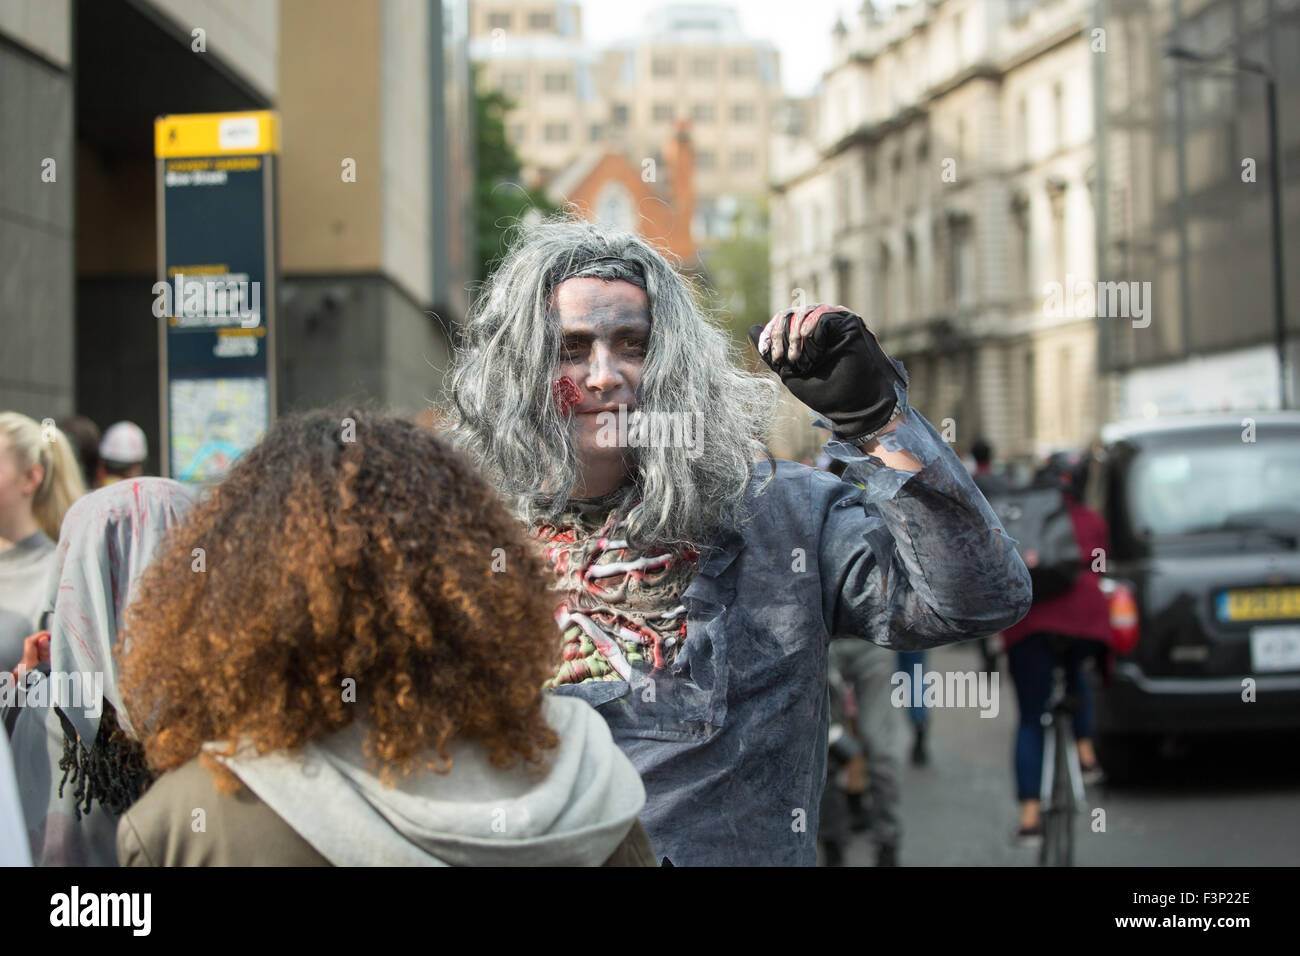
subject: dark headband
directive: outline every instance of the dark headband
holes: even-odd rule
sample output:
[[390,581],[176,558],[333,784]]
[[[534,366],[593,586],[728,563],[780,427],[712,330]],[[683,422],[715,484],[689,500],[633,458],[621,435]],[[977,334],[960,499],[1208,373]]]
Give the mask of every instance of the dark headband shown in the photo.
[[570,267],[551,283],[552,289],[568,279],[578,277],[585,277],[589,271],[604,264],[620,264],[631,271],[632,275],[628,277],[618,277],[624,281],[628,281],[645,290],[646,284],[642,268],[639,263],[618,256],[608,255],[583,261]]

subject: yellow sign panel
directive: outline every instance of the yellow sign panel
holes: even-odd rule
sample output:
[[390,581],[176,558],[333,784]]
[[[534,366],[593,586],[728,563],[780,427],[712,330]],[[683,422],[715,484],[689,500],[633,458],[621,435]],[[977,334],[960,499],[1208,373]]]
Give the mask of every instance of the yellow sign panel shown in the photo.
[[155,157],[165,158],[278,153],[280,148],[279,116],[271,111],[168,115],[155,119]]
[[1239,590],[1228,591],[1225,597],[1222,619],[1230,621],[1274,620],[1300,618],[1300,587]]

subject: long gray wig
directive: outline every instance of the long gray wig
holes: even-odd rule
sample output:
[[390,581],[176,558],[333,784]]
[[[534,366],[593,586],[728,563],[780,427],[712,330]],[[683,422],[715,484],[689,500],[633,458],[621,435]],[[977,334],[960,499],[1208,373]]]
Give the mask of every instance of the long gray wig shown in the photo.
[[450,388],[455,407],[448,432],[457,446],[468,452],[529,526],[555,518],[567,504],[577,479],[578,460],[573,446],[570,419],[554,405],[551,388],[563,338],[550,296],[560,281],[579,276],[631,282],[646,290],[650,304],[650,338],[637,400],[638,410],[651,413],[701,413],[694,448],[669,447],[670,441],[633,449],[634,482],[620,506],[626,510],[639,495],[641,502],[627,512],[625,534],[640,546],[705,546],[714,530],[739,524],[753,461],[773,459],[764,444],[775,413],[778,383],[741,369],[733,341],[707,318],[693,296],[691,284],[659,252],[637,236],[562,214],[524,226],[471,312]]

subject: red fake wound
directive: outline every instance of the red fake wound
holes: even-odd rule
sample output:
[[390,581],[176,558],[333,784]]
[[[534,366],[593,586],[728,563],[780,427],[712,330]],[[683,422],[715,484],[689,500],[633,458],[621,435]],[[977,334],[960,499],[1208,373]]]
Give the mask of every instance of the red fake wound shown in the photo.
[[582,395],[576,382],[570,376],[563,376],[553,381],[552,387],[554,399],[559,412],[563,415],[568,415],[571,409],[582,402]]

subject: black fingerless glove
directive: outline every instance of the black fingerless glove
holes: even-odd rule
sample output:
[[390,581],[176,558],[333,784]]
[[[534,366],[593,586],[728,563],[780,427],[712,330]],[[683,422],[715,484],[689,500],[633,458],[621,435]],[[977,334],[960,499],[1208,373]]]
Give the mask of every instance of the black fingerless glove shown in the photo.
[[[897,370],[860,317],[847,311],[825,312],[819,319],[811,335],[803,340],[799,357],[793,364],[788,359],[789,344],[788,331],[793,311],[783,315],[787,354],[774,364],[768,354],[759,353],[796,398],[831,422],[834,435],[841,440],[852,440],[871,435],[888,425],[894,416],[898,400],[894,383],[903,381]],[[764,325],[750,327],[749,337],[756,349]]]

